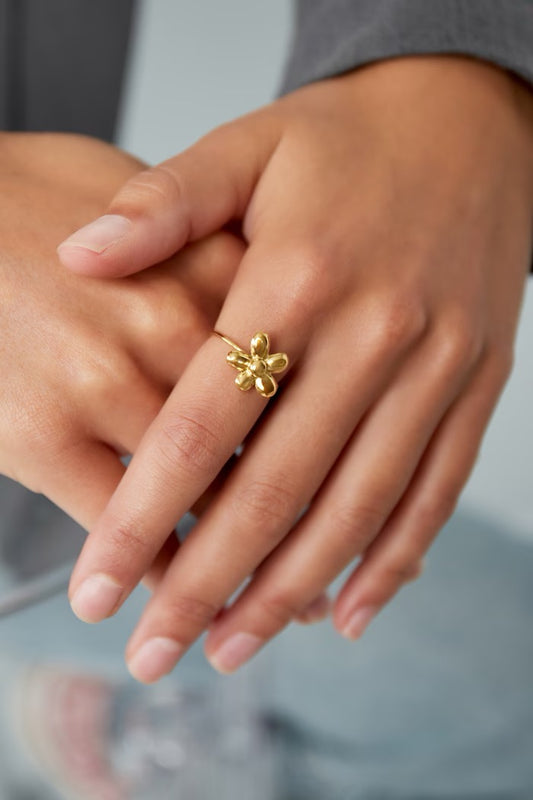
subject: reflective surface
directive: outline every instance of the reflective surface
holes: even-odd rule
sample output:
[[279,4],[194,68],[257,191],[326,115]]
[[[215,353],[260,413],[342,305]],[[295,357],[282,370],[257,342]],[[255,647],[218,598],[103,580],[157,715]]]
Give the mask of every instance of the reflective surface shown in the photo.
[[[96,626],[83,625],[70,612],[65,592],[0,620],[0,702],[1,706],[0,761],[1,800],[104,798],[212,800],[227,797],[260,800],[359,800],[530,799],[533,795],[533,546],[511,538],[486,520],[458,513],[433,547],[424,577],[404,591],[358,643],[345,642],[327,622],[308,627],[292,625],[243,669],[231,677],[219,676],[204,660],[201,641],[192,648],[171,676],[152,688],[140,686],[127,676],[122,649],[149,594],[141,587],[114,619]],[[2,544],[4,568],[0,598],[6,596],[8,582],[27,581],[38,572],[39,554],[80,549],[81,537],[72,526],[59,535],[59,513],[42,507],[47,528],[16,534],[17,503],[5,501]],[[29,494],[21,504],[26,522],[33,518],[27,503],[46,504],[42,499]],[[5,496],[12,490],[8,481],[0,485]]]

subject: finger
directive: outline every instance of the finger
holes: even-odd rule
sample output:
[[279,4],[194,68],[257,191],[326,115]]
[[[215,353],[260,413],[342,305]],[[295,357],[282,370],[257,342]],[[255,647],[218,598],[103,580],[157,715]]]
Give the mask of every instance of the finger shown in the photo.
[[[150,590],[154,591],[165,575],[169,566],[173,559],[180,545],[175,532],[172,532],[166,541],[153,562],[148,577],[145,575],[143,582]],[[223,489],[226,478],[234,463],[235,457],[232,457],[197,501],[190,510],[199,520]]]
[[45,469],[39,464],[39,477],[35,483],[40,491],[85,529],[89,529],[98,517],[118,484],[125,470],[116,452],[100,441],[85,439],[69,449],[65,449],[52,459]]
[[[150,591],[154,591],[165,576],[169,566],[173,559],[180,545],[174,531],[168,538],[153,562],[149,572],[143,577],[143,583]],[[310,624],[320,621],[330,614],[332,603],[326,592],[322,592],[304,609],[295,615],[295,621],[304,624]],[[222,490],[223,482],[220,476],[225,467],[190,510],[196,517],[200,518]],[[218,618],[222,618],[226,610],[224,606],[218,613],[214,621]]]
[[311,624],[322,620],[329,615],[332,607],[332,603],[331,600],[326,592],[322,592],[302,610],[297,613],[294,620],[302,624]]
[[[219,232],[198,242],[188,245],[178,254],[154,267],[110,284],[120,295],[116,308],[114,323],[117,333],[144,374],[168,393],[173,388],[196,349],[205,341],[214,324],[226,297],[245,250],[243,242],[226,232]],[[124,295],[130,286],[128,301],[124,302]]]
[[[180,285],[188,289],[214,324],[234,279],[238,268],[246,249],[244,241],[238,237],[225,231],[219,231],[201,240],[188,245],[174,258],[162,265],[162,270],[165,271],[165,265],[171,266],[172,271],[179,279]],[[145,275],[148,282],[152,277],[152,270]],[[142,277],[142,272],[138,277]]]
[[154,592],[164,578],[168,569],[180,547],[179,540],[175,531],[171,532],[153,561],[149,569],[143,577],[142,583],[149,591]]
[[239,665],[231,639],[245,632],[264,642],[279,632],[290,620],[299,604],[305,604],[328,585],[356,556],[364,552],[406,490],[436,427],[466,381],[471,367],[470,356],[460,364],[454,348],[447,343],[440,353],[437,344],[441,334],[437,331],[412,355],[393,383],[374,405],[352,437],[315,497],[308,511],[276,550],[263,563],[253,579],[239,596],[221,624],[211,630],[205,645],[206,653],[213,666],[223,672],[234,671]]
[[[179,293],[175,291],[176,275],[169,277],[170,262],[158,269],[126,279],[135,284],[134,297],[144,297],[138,285],[146,282],[147,306],[127,308],[127,317],[120,319],[120,303],[117,312],[117,330],[124,336],[121,326],[135,329],[128,333],[127,346],[131,356],[113,365],[113,381],[102,380],[102,370],[89,370],[87,380],[92,383],[92,390],[97,399],[92,405],[92,424],[88,433],[95,438],[106,442],[121,454],[133,453],[149,425],[157,415],[196,349],[203,343],[209,334],[209,318],[214,325],[225,295],[244,252],[243,245],[233,236],[223,232],[190,246],[180,256]],[[153,289],[162,281],[164,286],[159,286],[159,295],[166,301],[153,304]],[[86,389],[84,380],[80,389]],[[198,299],[202,299],[200,312]]]
[[238,456],[234,453],[226,462],[202,495],[195,501],[190,510],[199,520],[202,517],[216,497],[220,496],[224,490],[225,485],[238,460]]
[[[154,558],[168,532],[204,491],[249,431],[268,401],[254,389],[244,392],[233,385],[235,372],[224,359],[230,347],[215,336],[210,336],[194,355],[158,417],[151,426],[132,459],[125,476],[105,511],[88,537],[71,579],[71,599],[85,578],[96,572],[108,574],[123,585],[125,594],[135,586],[143,573],[146,563]],[[297,313],[290,315],[291,296],[299,287],[291,287],[289,278],[285,280],[287,291],[280,301],[277,289],[281,272],[286,272],[286,263],[275,258],[271,270],[258,272],[253,266],[255,253],[249,247],[222,311],[219,325],[247,348],[258,319],[267,320],[273,351],[279,341],[297,361],[300,338],[304,329],[304,302],[297,305]],[[79,608],[80,616],[86,617],[84,609]],[[290,324],[284,323],[284,317],[290,317]],[[122,557],[127,547],[128,559]]]
[[[244,393],[233,388],[218,337],[211,337],[193,358],[164,408],[133,457],[128,472],[102,517],[88,538],[71,580],[71,598],[85,578],[95,572],[109,574],[124,587],[125,593],[135,586],[147,560],[153,558],[166,532],[209,484],[251,427],[266,402],[256,392]],[[398,341],[385,343],[367,323],[374,313],[362,309],[360,327],[353,335],[361,341],[361,356],[356,359],[343,392],[333,393],[333,399],[343,414],[333,413],[328,424],[322,426],[321,434],[332,457],[336,457],[352,429],[355,414],[362,414],[382,384],[384,377],[398,353]],[[287,470],[287,474],[297,474],[302,486],[294,495],[296,504],[303,502],[312,489],[312,483],[302,467],[305,462],[300,446],[302,423],[308,427],[307,441],[312,442],[317,430],[315,418],[307,414],[309,391],[324,404],[331,401],[331,390],[322,376],[345,372],[346,358],[343,352],[331,353],[325,341],[318,344],[322,353],[315,372],[309,379],[310,389],[305,386],[297,392],[280,430],[272,439],[276,457],[280,441],[293,442],[286,450],[297,463],[298,469]],[[242,513],[236,529],[246,537],[248,549],[241,547],[243,562],[235,560],[228,573],[232,581],[245,570],[242,580],[262,558],[266,532],[258,541],[255,552],[250,552],[251,539],[244,530]],[[276,260],[268,274],[268,281],[251,295],[261,298],[267,308],[277,309],[279,315],[287,314],[280,302],[268,302],[277,284],[276,270],[286,270],[285,261]],[[306,330],[302,319],[286,327],[286,333],[275,340],[288,342],[291,353],[295,351],[298,333]],[[314,456],[310,459],[316,472],[315,481],[321,481],[328,468],[327,459],[321,461]],[[355,328],[351,313],[335,319],[343,337],[346,327]],[[261,467],[254,494],[269,490]],[[237,290],[236,308],[253,310]],[[379,341],[365,344],[365,329]],[[285,514],[296,515],[299,507],[285,510]],[[126,547],[129,554],[127,561],[122,557]],[[288,497],[287,489],[276,501]],[[217,535],[212,542],[222,543],[222,538]],[[81,617],[86,618],[84,609],[78,609]],[[190,576],[198,572],[192,564]],[[292,293],[287,279],[288,297]],[[221,390],[225,380],[228,390]],[[255,560],[250,567],[250,556]]]
[[[221,494],[224,490],[224,486],[231,472],[238,460],[238,456],[234,455],[229,460],[209,487],[192,507],[191,511],[199,520],[210,506]],[[322,592],[304,609],[295,616],[295,621],[305,624],[309,624],[320,621],[329,614],[332,606],[331,600],[326,593]],[[214,618],[213,622],[223,617],[226,612],[226,607],[222,607]],[[163,575],[169,565],[171,558],[165,558]]]
[[[332,607],[332,602],[327,593],[322,591],[316,598],[303,609],[297,612],[294,617],[295,622],[306,625],[322,621],[329,615]],[[216,629],[218,624],[222,622],[231,610],[231,606],[227,607],[223,606],[214,616],[207,626],[208,630]]]
[[357,639],[379,611],[407,581],[420,573],[419,565],[428,547],[453,512],[460,494],[475,464],[484,432],[509,373],[509,364],[505,361],[489,358],[483,368],[479,370],[468,389],[451,408],[438,430],[409,490],[359,565],[347,580],[336,599],[334,614],[334,625],[346,638]]
[[[298,611],[294,617],[294,621],[303,624],[312,624],[321,621],[330,614],[332,606],[332,602],[326,591],[321,593],[303,609]],[[226,618],[232,607],[224,607],[217,612],[208,625],[208,630],[216,629],[221,622]]]
[[[125,470],[116,453],[106,445],[97,441],[84,440],[83,442],[60,456],[47,470],[41,470],[42,476],[38,479],[41,492],[85,529],[89,529],[101,513],[119,482]],[[161,552],[155,556],[153,564],[149,564],[143,578],[143,583],[153,591],[158,584],[177,551],[179,543],[172,533],[163,546]],[[110,597],[116,588],[109,580],[105,585],[101,596],[91,602],[95,603],[104,601],[106,591]]]
[[[221,496],[226,482],[233,469],[238,461],[238,455],[233,455],[218,474],[212,483],[204,493],[191,508],[191,512],[198,518],[202,517],[212,503]],[[321,592],[306,608],[296,614],[295,621],[305,624],[309,624],[320,621],[329,614],[332,606],[331,600],[328,596],[326,592]],[[215,616],[212,623],[214,623],[223,617],[227,610],[224,605]],[[165,562],[165,573],[167,567],[169,562]]]
[[[288,386],[268,424],[261,427],[242,455],[219,503],[215,503],[196,529],[194,537],[184,545],[157,594],[149,603],[127,647],[127,654],[130,670],[138,679],[150,682],[158,679],[178,650],[162,643],[173,639],[183,651],[202,631],[222,603],[237,589],[256,564],[261,562],[291,528],[298,514],[320,485],[357,421],[382,389],[382,384],[399,352],[398,340],[393,347],[370,346],[358,330],[356,337],[361,351],[349,361],[347,355],[350,351],[346,327],[354,324],[351,314],[337,315],[332,322],[336,336],[328,328],[313,348],[313,358],[298,365],[298,380]],[[342,373],[347,379],[332,392],[323,375]],[[317,591],[290,609],[289,617],[296,616],[321,590]],[[330,347],[332,339],[346,342],[346,351]],[[368,328],[367,336],[375,336],[375,328]]]
[[92,422],[88,426],[88,434],[96,440],[106,443],[121,455],[133,454],[136,450],[146,431],[165,403],[166,397],[165,393],[159,390],[139,372],[135,372],[129,388],[127,398],[117,399],[114,388],[112,397],[104,391],[94,405]]
[[279,137],[277,126],[271,121],[264,120],[260,123],[256,114],[216,128],[182,153],[132,177],[116,194],[105,215],[79,230],[58,246],[58,255],[63,264],[76,272],[94,276],[123,276],[160,262],[169,257],[187,243],[197,240],[219,229],[234,217],[242,218],[256,183]]
[[[181,545],[174,530],[169,536],[156,556],[149,570],[143,577],[143,584],[153,592],[165,576],[169,566]],[[199,520],[223,489],[225,481],[233,466],[235,458],[232,457],[201,496],[190,509],[190,510]]]

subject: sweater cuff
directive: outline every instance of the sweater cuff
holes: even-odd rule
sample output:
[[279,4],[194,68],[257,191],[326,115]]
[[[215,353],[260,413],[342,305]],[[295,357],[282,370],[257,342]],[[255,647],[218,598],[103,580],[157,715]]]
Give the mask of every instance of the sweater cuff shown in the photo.
[[515,73],[533,86],[533,0],[296,0],[296,19],[289,59],[286,64],[278,94],[284,94],[310,82],[337,75],[373,61],[396,56],[433,53],[464,54],[486,60]]

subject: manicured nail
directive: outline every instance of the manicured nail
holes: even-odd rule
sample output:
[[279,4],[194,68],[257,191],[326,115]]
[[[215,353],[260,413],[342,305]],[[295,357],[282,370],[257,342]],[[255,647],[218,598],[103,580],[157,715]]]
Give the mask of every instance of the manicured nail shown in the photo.
[[104,250],[124,236],[131,230],[132,224],[130,220],[120,215],[109,214],[100,217],[94,221],[78,230],[60,244],[58,248],[74,246],[86,249],[98,254],[102,253]]
[[331,608],[331,601],[327,595],[321,595],[311,602],[306,608],[302,610],[298,616],[298,621],[306,623],[312,623],[323,619],[329,612]]
[[249,633],[239,632],[230,637],[211,655],[207,657],[214,668],[220,672],[225,673],[229,673],[234,671],[250,658],[264,644],[264,640],[259,637]]
[[185,649],[183,645],[172,639],[164,637],[154,637],[143,644],[133,657],[129,659],[127,666],[132,676],[139,681],[145,683],[153,683],[172,670]]
[[352,639],[356,639],[360,637],[379,610],[378,606],[364,606],[355,611],[341,630],[341,634],[347,638]]
[[71,599],[71,607],[75,615],[84,622],[95,623],[104,619],[112,613],[121,597],[124,588],[106,574],[96,574],[86,579],[76,591]]

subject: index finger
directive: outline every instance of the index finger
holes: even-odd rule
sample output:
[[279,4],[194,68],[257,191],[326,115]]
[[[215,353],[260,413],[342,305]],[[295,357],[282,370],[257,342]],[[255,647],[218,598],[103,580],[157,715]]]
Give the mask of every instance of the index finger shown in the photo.
[[[116,610],[139,581],[161,547],[169,531],[206,489],[252,427],[268,401],[254,389],[254,375],[244,373],[244,364],[236,364],[238,372],[229,367],[225,357],[231,348],[217,336],[210,335],[192,358],[163,408],[146,433],[114,495],[87,538],[71,578],[69,596],[74,613],[86,621],[97,622]],[[270,271],[254,269],[254,255],[251,247],[242,262],[215,327],[249,352],[256,348],[259,361],[266,360],[271,369],[268,375],[255,375],[255,384],[269,390],[269,381],[277,382],[271,373],[285,369],[282,359],[270,359],[266,348],[267,340],[259,339],[253,345],[250,338],[259,330],[265,331],[270,337],[270,356],[281,351],[290,353],[291,364],[297,355],[303,320],[296,320],[294,297],[281,259],[273,259]],[[99,577],[108,588],[111,581],[116,587],[116,596],[109,599],[109,608],[100,608],[96,619],[84,600],[84,584],[89,578],[92,597]],[[275,272],[285,271],[285,287],[281,299]],[[236,378],[242,387],[249,386],[248,391],[241,391],[233,384]]]

